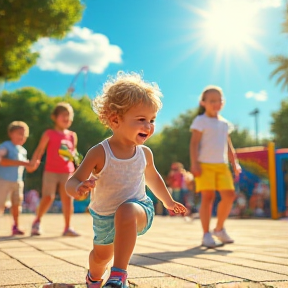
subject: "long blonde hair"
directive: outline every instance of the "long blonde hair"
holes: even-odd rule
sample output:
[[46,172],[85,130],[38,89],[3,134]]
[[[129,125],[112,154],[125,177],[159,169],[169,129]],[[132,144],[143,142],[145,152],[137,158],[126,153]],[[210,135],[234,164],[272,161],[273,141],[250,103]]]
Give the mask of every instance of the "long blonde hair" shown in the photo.
[[[218,92],[223,98],[223,92],[221,88],[217,86],[211,85],[210,85],[206,87],[205,88],[201,94],[200,97],[200,101],[205,101],[205,95],[210,92]],[[201,115],[205,113],[205,107],[204,107],[200,104],[198,108],[198,110],[197,115]]]

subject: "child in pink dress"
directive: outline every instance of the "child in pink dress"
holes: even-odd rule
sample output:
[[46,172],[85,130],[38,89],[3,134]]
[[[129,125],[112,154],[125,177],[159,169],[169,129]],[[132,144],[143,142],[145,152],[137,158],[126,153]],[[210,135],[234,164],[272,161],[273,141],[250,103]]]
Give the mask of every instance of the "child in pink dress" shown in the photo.
[[32,157],[32,161],[40,160],[46,149],[46,161],[42,181],[42,197],[36,213],[36,217],[32,225],[31,235],[41,235],[40,224],[41,217],[48,211],[55,198],[56,191],[59,192],[62,204],[62,209],[64,216],[65,224],[63,236],[79,236],[74,230],[70,228],[70,223],[71,215],[73,212],[73,198],[66,194],[65,184],[69,177],[74,171],[73,156],[76,152],[77,140],[77,135],[75,132],[68,130],[72,123],[74,115],[73,109],[69,103],[58,103],[53,112],[51,117],[54,122],[54,129],[49,129],[44,132],[36,149]]

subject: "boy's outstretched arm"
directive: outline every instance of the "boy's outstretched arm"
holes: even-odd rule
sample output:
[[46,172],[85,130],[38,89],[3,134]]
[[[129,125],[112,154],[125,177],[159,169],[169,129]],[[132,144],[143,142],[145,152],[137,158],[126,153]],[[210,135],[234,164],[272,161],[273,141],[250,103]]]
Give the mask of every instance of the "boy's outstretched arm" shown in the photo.
[[7,150],[5,149],[0,149],[0,165],[3,166],[7,166],[5,167],[12,166],[23,166],[26,168],[27,172],[31,173],[35,171],[39,165],[39,161],[37,162],[32,166],[30,162],[27,160],[25,161],[10,159],[4,157],[7,155]]
[[186,212],[186,208],[180,203],[174,201],[167,188],[162,177],[156,169],[154,163],[152,151],[147,147],[143,145],[143,148],[146,158],[147,163],[145,173],[145,178],[147,186],[150,188],[153,193],[163,204],[168,210],[172,210],[176,213],[184,213]]
[[90,178],[92,171],[96,173],[100,172],[104,165],[105,157],[104,150],[102,145],[97,145],[90,149],[87,153],[81,164],[71,178],[67,181],[66,186],[66,190],[67,194],[77,199],[79,197],[86,194],[95,187],[95,180],[97,179]]
[[0,161],[0,165],[3,166],[7,166],[5,167],[12,166],[21,166],[28,167],[29,165],[29,161],[27,160],[28,161],[23,161],[10,159],[3,157]]
[[27,168],[29,165],[29,161],[25,161],[17,160],[6,158],[4,157],[6,156],[8,151],[5,148],[3,149],[4,148],[0,149],[0,165],[3,166],[7,167],[10,166],[23,166]]

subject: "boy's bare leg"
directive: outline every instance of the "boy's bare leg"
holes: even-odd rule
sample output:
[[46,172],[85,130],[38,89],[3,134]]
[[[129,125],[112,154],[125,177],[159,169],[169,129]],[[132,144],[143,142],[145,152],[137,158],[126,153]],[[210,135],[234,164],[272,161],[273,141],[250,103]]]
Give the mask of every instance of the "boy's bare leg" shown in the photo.
[[200,218],[204,234],[208,232],[209,232],[209,227],[212,211],[212,206],[215,199],[215,191],[211,190],[206,190],[208,191],[201,191],[201,197],[200,214]]
[[127,271],[127,268],[129,261],[134,249],[137,237],[137,232],[142,231],[145,227],[147,223],[147,217],[145,212],[143,208],[139,204],[133,203],[123,203],[117,210],[115,214],[115,228],[114,251],[114,264],[113,266]]
[[90,253],[89,258],[89,269],[91,280],[100,280],[106,269],[107,265],[112,258],[113,256],[114,250],[114,246],[115,245],[112,244],[108,245],[94,245],[93,249]]
[[19,210],[21,208],[17,205],[12,205],[11,208],[11,213],[13,218],[14,224],[17,228],[18,226]]

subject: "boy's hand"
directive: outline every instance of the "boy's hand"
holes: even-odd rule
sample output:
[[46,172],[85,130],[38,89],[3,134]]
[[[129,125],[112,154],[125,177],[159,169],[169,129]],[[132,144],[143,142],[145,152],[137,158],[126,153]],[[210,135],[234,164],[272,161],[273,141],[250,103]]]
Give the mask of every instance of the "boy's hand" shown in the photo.
[[40,160],[32,161],[27,160],[27,164],[25,166],[28,172],[33,172],[38,168],[40,164]]
[[168,210],[172,211],[176,214],[180,214],[184,215],[185,214],[187,210],[185,206],[182,204],[178,202],[174,201],[169,205],[165,205],[164,203],[164,205]]
[[76,188],[76,192],[79,197],[85,196],[87,194],[96,186],[96,180],[98,180],[94,178],[92,179],[88,179],[80,183]]

